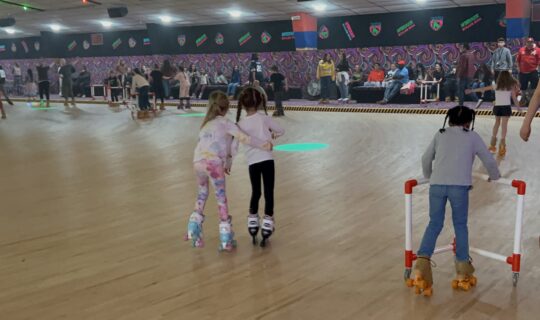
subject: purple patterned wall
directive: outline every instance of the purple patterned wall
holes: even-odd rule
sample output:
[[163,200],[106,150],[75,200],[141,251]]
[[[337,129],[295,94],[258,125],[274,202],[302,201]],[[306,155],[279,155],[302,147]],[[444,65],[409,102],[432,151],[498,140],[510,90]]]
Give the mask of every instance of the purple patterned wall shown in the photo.
[[[143,65],[152,66],[156,63],[160,64],[163,60],[168,59],[176,65],[181,64],[185,65],[194,64],[200,69],[209,70],[211,75],[220,70],[229,76],[234,65],[240,65],[244,82],[247,78],[248,71],[247,69],[251,55],[243,53],[232,53],[230,54],[208,54],[112,57],[79,58],[69,59],[79,71],[82,66],[87,66],[92,75],[93,84],[102,83],[108,72],[113,69],[120,59],[124,60],[129,66],[138,67]],[[387,69],[392,62],[402,59],[408,62],[412,61],[421,63],[429,67],[433,66],[436,62],[442,62],[446,68],[457,59],[459,52],[457,44],[437,44],[435,45],[428,45],[343,49],[348,53],[350,65],[360,64],[363,70],[369,70],[371,65],[376,62],[380,63]],[[315,78],[316,65],[324,53],[329,52],[335,60],[341,50],[330,50],[260,53],[260,57],[267,72],[272,65],[278,65],[280,69],[287,77],[291,86],[304,86]],[[491,53],[496,47],[496,43],[472,43],[471,48],[475,51],[476,64],[487,63],[491,57]],[[1,60],[0,65],[4,66],[9,79],[12,75],[10,66],[17,61],[24,71],[30,67],[34,67],[39,60],[50,65],[53,59],[34,59],[30,60]],[[518,39],[508,44],[514,55],[522,43]],[[53,74],[52,79],[56,80],[57,76]],[[57,88],[57,84],[53,84],[53,88]]]

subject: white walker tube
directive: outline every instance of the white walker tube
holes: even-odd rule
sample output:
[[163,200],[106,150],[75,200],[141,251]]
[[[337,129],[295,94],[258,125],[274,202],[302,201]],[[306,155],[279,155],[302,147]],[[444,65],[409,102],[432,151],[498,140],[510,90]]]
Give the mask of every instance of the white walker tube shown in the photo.
[[454,247],[451,243],[450,245],[445,246],[438,248],[437,247],[434,251],[434,254],[438,254],[443,253],[448,251],[452,251]]
[[471,248],[470,246],[469,251],[485,257],[500,261],[505,262],[506,264],[508,258],[502,255],[485,250],[480,249],[472,247]]
[[405,227],[406,239],[405,248],[408,252],[412,250],[412,194],[405,194],[406,217],[405,222]]
[[518,193],[517,200],[516,218],[515,225],[514,240],[514,244],[513,253],[516,254],[520,254],[521,252],[521,239],[522,231],[523,217],[524,199],[524,195],[519,195]]

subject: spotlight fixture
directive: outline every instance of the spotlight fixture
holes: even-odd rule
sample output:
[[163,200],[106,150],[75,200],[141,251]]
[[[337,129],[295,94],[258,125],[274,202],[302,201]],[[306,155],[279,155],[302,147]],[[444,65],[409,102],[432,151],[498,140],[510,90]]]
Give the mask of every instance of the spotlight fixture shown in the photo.
[[229,13],[230,16],[234,18],[238,18],[242,16],[242,12],[238,10],[230,10]]
[[172,17],[165,15],[161,16],[160,17],[161,22],[166,23],[170,23],[172,21]]
[[49,26],[52,31],[57,32],[61,30],[62,28],[63,27],[57,24],[50,24]]
[[317,3],[313,5],[313,9],[318,12],[322,12],[326,10],[327,6],[325,3]]
[[111,21],[103,20],[104,21],[100,21],[101,25],[106,28],[110,28],[112,26],[112,22]]

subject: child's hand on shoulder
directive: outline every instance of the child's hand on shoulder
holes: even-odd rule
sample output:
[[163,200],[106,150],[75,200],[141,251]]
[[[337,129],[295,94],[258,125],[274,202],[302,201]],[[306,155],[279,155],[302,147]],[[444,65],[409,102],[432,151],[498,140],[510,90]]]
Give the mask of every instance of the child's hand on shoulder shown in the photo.
[[263,144],[262,148],[267,151],[272,151],[273,149],[273,144],[269,141],[267,141],[267,142]]

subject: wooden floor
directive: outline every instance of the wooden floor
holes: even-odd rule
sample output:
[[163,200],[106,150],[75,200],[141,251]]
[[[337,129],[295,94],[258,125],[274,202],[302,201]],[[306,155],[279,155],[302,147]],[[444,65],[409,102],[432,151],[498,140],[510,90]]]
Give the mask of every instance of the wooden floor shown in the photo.
[[[195,249],[181,239],[197,193],[192,168],[192,156],[201,119],[180,117],[171,109],[146,124],[132,121],[127,111],[115,113],[102,106],[86,106],[68,115],[61,108],[46,111],[32,110],[21,104],[7,108],[9,119],[0,122],[0,319],[28,320],[221,319],[538,319],[540,312],[540,256],[538,235],[540,230],[540,128],[537,123],[530,144],[519,141],[517,135],[521,119],[511,119],[507,158],[500,164],[504,176],[528,180],[523,245],[522,274],[517,288],[513,290],[509,265],[473,255],[480,284],[470,292],[454,292],[449,285],[454,273],[451,255],[435,256],[434,297],[416,296],[403,282],[404,212],[402,182],[420,174],[420,156],[444,118],[437,115],[395,115],[292,112],[280,121],[288,131],[280,142],[327,142],[330,148],[312,153],[275,153],[277,163],[276,208],[277,231],[269,248],[252,247],[245,225],[250,188],[244,156],[239,156],[227,181],[229,201],[239,245],[235,253],[218,253],[216,206],[214,198],[207,204],[205,228],[206,248]],[[514,192],[499,185],[477,182],[471,196],[470,233],[471,245],[507,255],[511,253],[515,205]],[[426,224],[427,188],[421,187],[415,197],[414,236],[415,249]],[[487,140],[493,119],[479,116],[476,130]],[[447,244],[453,236],[449,218],[438,244]]]

